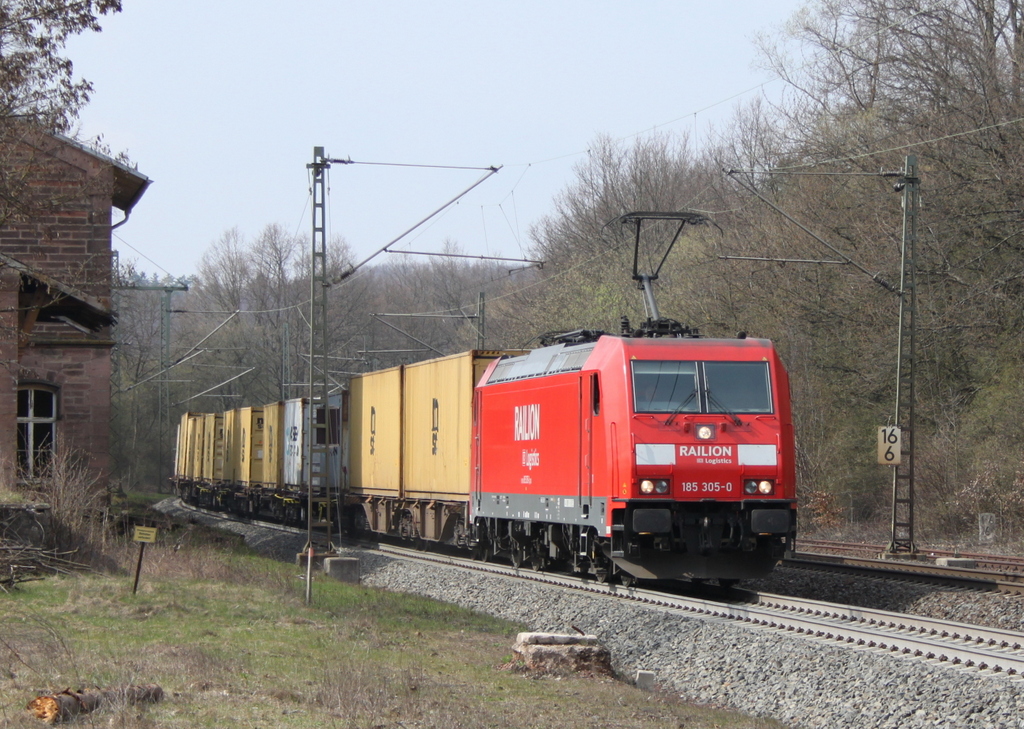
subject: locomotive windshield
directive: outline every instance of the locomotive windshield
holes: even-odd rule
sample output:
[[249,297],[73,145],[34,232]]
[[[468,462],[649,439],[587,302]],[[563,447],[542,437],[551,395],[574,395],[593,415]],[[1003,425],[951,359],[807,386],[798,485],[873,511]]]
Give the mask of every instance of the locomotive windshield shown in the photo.
[[714,413],[768,413],[772,412],[768,366],[766,362],[705,362],[703,366],[705,378],[706,402],[705,412]]
[[763,362],[632,361],[634,408],[635,413],[771,413],[772,407],[768,364]]
[[682,361],[633,361],[633,377],[635,412],[650,413],[699,412],[699,401],[697,395],[697,363]]

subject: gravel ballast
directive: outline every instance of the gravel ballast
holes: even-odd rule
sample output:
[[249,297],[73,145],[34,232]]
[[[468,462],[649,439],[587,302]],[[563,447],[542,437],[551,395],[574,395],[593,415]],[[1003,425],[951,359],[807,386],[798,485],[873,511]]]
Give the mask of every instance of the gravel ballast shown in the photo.
[[[909,727],[1024,727],[1024,681],[998,674],[894,656],[877,650],[843,647],[723,620],[695,617],[503,578],[470,573],[451,567],[417,564],[370,551],[352,550],[344,556],[360,557],[363,585],[423,595],[526,625],[530,630],[574,633],[576,628],[597,635],[611,651],[614,667],[626,679],[639,670],[654,671],[658,686],[697,703],[728,706],[756,716],[771,717],[794,727],[904,728]],[[749,585],[754,589],[921,614],[1018,630],[1024,626],[1024,601],[1014,598],[846,577],[836,578],[795,570],[780,570],[770,578]],[[216,523],[246,535],[247,544],[271,556],[293,560],[306,537],[249,525]],[[157,505],[162,512],[180,512],[171,499]]]

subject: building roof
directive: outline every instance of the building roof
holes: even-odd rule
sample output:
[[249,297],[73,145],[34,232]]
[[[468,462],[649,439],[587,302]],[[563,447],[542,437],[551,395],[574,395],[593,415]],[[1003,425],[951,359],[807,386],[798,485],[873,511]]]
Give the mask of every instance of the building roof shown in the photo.
[[116,207],[128,214],[141,197],[152,182],[148,177],[140,173],[135,169],[109,156],[89,147],[78,141],[55,133],[53,137],[111,166],[114,176],[114,183],[111,202]]
[[8,255],[0,253],[0,262],[19,272],[24,280],[23,290],[36,290],[43,287],[48,295],[48,300],[40,307],[38,319],[42,321],[60,321],[71,322],[92,331],[96,331],[115,322],[116,318],[111,308],[99,299],[36,269]]

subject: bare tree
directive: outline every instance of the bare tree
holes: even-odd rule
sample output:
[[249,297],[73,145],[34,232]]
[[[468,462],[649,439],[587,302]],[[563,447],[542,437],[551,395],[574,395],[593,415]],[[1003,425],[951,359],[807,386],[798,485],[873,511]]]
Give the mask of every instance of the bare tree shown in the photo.
[[88,31],[100,31],[99,16],[120,11],[120,0],[0,0],[0,226],[15,216],[24,219],[38,213],[40,206],[49,210],[48,201],[29,194],[30,169],[39,164],[40,155],[29,152],[38,145],[37,138],[40,133],[67,132],[89,97],[92,87],[89,81],[74,78],[72,62],[64,54],[65,44],[71,36]]

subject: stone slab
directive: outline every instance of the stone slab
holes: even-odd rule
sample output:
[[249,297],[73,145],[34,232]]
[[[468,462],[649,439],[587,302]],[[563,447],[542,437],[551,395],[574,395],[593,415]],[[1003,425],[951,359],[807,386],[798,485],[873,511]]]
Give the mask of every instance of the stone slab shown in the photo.
[[358,584],[360,580],[360,560],[356,557],[332,557],[324,559],[323,570],[328,576],[346,583]]

